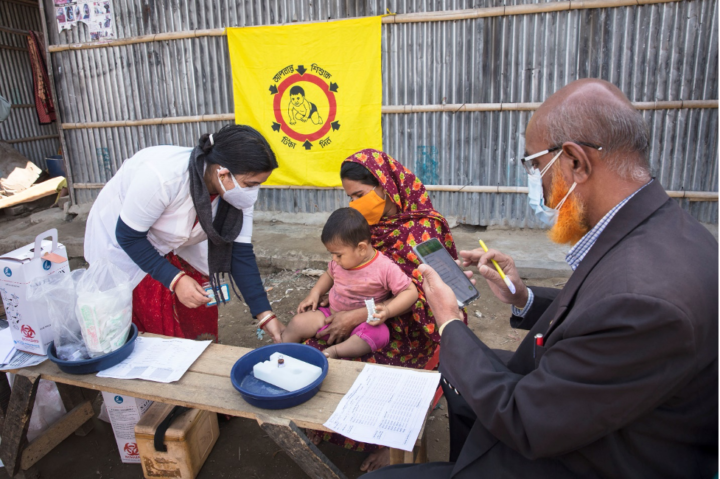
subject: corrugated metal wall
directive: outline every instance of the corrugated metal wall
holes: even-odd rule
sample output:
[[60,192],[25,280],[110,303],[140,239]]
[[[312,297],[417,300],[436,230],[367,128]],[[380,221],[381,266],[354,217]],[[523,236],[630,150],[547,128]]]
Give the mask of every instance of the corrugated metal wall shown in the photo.
[[[701,0],[652,5],[524,15],[445,22],[383,25],[383,105],[459,103],[540,102],[567,82],[584,77],[600,77],[616,84],[634,101],[718,99],[718,24],[717,0]],[[85,122],[228,113],[233,111],[230,68],[225,37],[206,37],[58,53],[52,54],[63,122]],[[524,185],[525,179],[519,164],[507,161],[523,151],[523,132],[531,112],[484,112],[389,114],[383,116],[384,149],[419,174],[426,184],[477,185]],[[503,4],[492,0],[424,1],[236,0],[113,0],[118,38],[165,32],[383,14],[387,8],[398,13],[489,7]],[[718,109],[645,111],[652,134],[652,163],[655,174],[667,189],[710,191],[718,190]],[[220,128],[217,123],[69,130],[65,133],[76,183],[103,183],[138,149],[157,144],[192,145],[200,134]],[[435,193],[432,198],[438,210],[467,224],[536,226],[522,194]],[[348,203],[341,191],[266,190],[261,193],[259,209],[295,212],[330,211]],[[49,12],[50,44],[63,44],[89,41],[84,24],[60,35]],[[717,202],[688,203],[683,204],[701,221],[717,222]],[[78,203],[93,200],[97,191],[76,190]]]
[[[33,83],[26,37],[18,34],[0,31],[0,95],[17,105],[34,105]],[[24,107],[12,108],[11,113],[7,120],[0,123],[0,140],[9,140],[58,134],[56,124],[40,125],[34,107]],[[41,19],[38,6],[0,1],[0,26],[16,30],[31,30],[42,33]],[[43,140],[17,143],[11,145],[28,158],[40,166],[45,167],[44,158],[57,153],[59,142],[57,138]],[[3,48],[5,46],[17,49]]]

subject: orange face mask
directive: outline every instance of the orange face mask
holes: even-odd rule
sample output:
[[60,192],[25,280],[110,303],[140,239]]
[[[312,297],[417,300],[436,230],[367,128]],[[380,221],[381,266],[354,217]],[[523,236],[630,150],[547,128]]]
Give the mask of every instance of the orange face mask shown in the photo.
[[369,192],[357,200],[351,201],[349,204],[350,207],[355,209],[361,213],[366,219],[370,225],[377,224],[381,218],[385,208],[385,199],[381,198],[374,189]]

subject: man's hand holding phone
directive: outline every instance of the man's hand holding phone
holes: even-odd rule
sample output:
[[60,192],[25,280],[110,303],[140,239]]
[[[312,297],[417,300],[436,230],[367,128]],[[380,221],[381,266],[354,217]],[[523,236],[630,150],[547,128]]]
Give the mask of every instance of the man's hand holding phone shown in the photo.
[[[427,264],[423,264],[418,267],[418,271],[423,275],[423,289],[429,305],[433,312],[433,316],[438,327],[450,320],[455,318],[462,319],[462,314],[458,306],[457,298],[452,289],[445,283],[437,272]],[[465,272],[468,279],[472,276],[472,272]],[[474,284],[474,279],[469,279]]]
[[478,298],[479,294],[474,285],[446,249],[436,238],[433,238],[417,245],[413,249],[423,263],[429,265],[442,281],[445,284],[450,287],[460,306],[465,306]]

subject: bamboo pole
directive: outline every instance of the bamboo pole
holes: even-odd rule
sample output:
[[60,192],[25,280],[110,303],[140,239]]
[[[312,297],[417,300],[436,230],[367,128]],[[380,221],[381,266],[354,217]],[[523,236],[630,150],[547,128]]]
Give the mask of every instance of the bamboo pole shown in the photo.
[[[382,17],[382,24],[437,22],[518,15],[534,14],[565,11],[658,4],[676,2],[680,0],[580,0],[574,1],[550,2],[535,4],[516,5],[438,12],[427,12],[387,15]],[[52,53],[70,50],[77,50],[109,47],[159,41],[185,39],[212,36],[225,36],[225,28],[171,32],[127,38],[102,42],[55,45],[49,47]],[[317,22],[293,22],[293,25],[308,23],[319,23]]]
[[69,153],[65,139],[65,135],[62,126],[62,120],[60,104],[54,77],[54,70],[52,56],[49,50],[49,33],[44,0],[38,0],[38,5],[43,33],[43,44],[49,83],[55,108],[56,120],[55,124],[57,129],[64,164],[66,173],[69,197],[72,205],[77,203],[75,195],[73,170],[70,162]]
[[20,47],[5,45],[0,45],[0,49],[16,51],[22,51],[27,52],[28,50],[28,48],[24,47]]
[[57,135],[50,135],[30,137],[16,139],[0,140],[5,142],[9,144],[21,143],[25,142],[38,141],[49,139],[57,138],[60,136],[56,134]]
[[[511,194],[528,194],[528,187],[501,186],[472,186],[450,185],[425,185],[426,190],[431,191],[445,192],[468,193]],[[718,201],[718,192],[692,191],[666,191],[669,197],[676,198],[687,199],[690,201]],[[342,187],[335,187],[325,188],[310,186],[276,185],[262,185],[261,189],[300,190],[342,190]],[[105,185],[102,183],[75,183],[75,189],[102,189]]]
[[[391,105],[382,107],[382,114],[399,114],[445,112],[455,113],[460,112],[520,111],[532,111],[537,109],[542,103],[489,103],[485,104],[460,104],[420,105]],[[233,121],[235,117],[233,113],[224,114],[170,117],[138,120],[128,120],[79,123],[62,123],[62,129],[70,129],[108,128],[140,126],[192,123],[200,122]],[[718,108],[718,100],[685,100],[675,101],[637,102],[632,104],[639,110],[653,110],[699,108]]]
[[234,114],[230,113],[228,114],[170,117],[139,120],[110,121],[106,122],[80,123],[65,123],[61,125],[63,129],[111,128],[120,127],[142,126],[189,123],[223,121],[231,121],[235,119]]
[[37,4],[34,2],[27,1],[21,0],[1,0],[3,4],[4,3],[9,3],[30,7],[36,8]]
[[25,36],[29,33],[28,32],[27,30],[21,30],[3,26],[0,26],[0,32],[2,32],[19,35]]
[[11,104],[11,108],[35,108],[35,105],[33,104]]

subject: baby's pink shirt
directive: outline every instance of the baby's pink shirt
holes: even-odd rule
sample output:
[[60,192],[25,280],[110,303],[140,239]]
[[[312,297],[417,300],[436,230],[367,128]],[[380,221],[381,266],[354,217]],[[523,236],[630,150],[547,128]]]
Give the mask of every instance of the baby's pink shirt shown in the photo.
[[332,260],[327,270],[335,282],[329,293],[329,305],[332,311],[348,311],[365,307],[365,300],[372,298],[377,302],[382,301],[396,295],[408,287],[412,280],[400,269],[397,264],[383,254],[376,251],[376,256],[368,263],[355,269],[345,270]]

